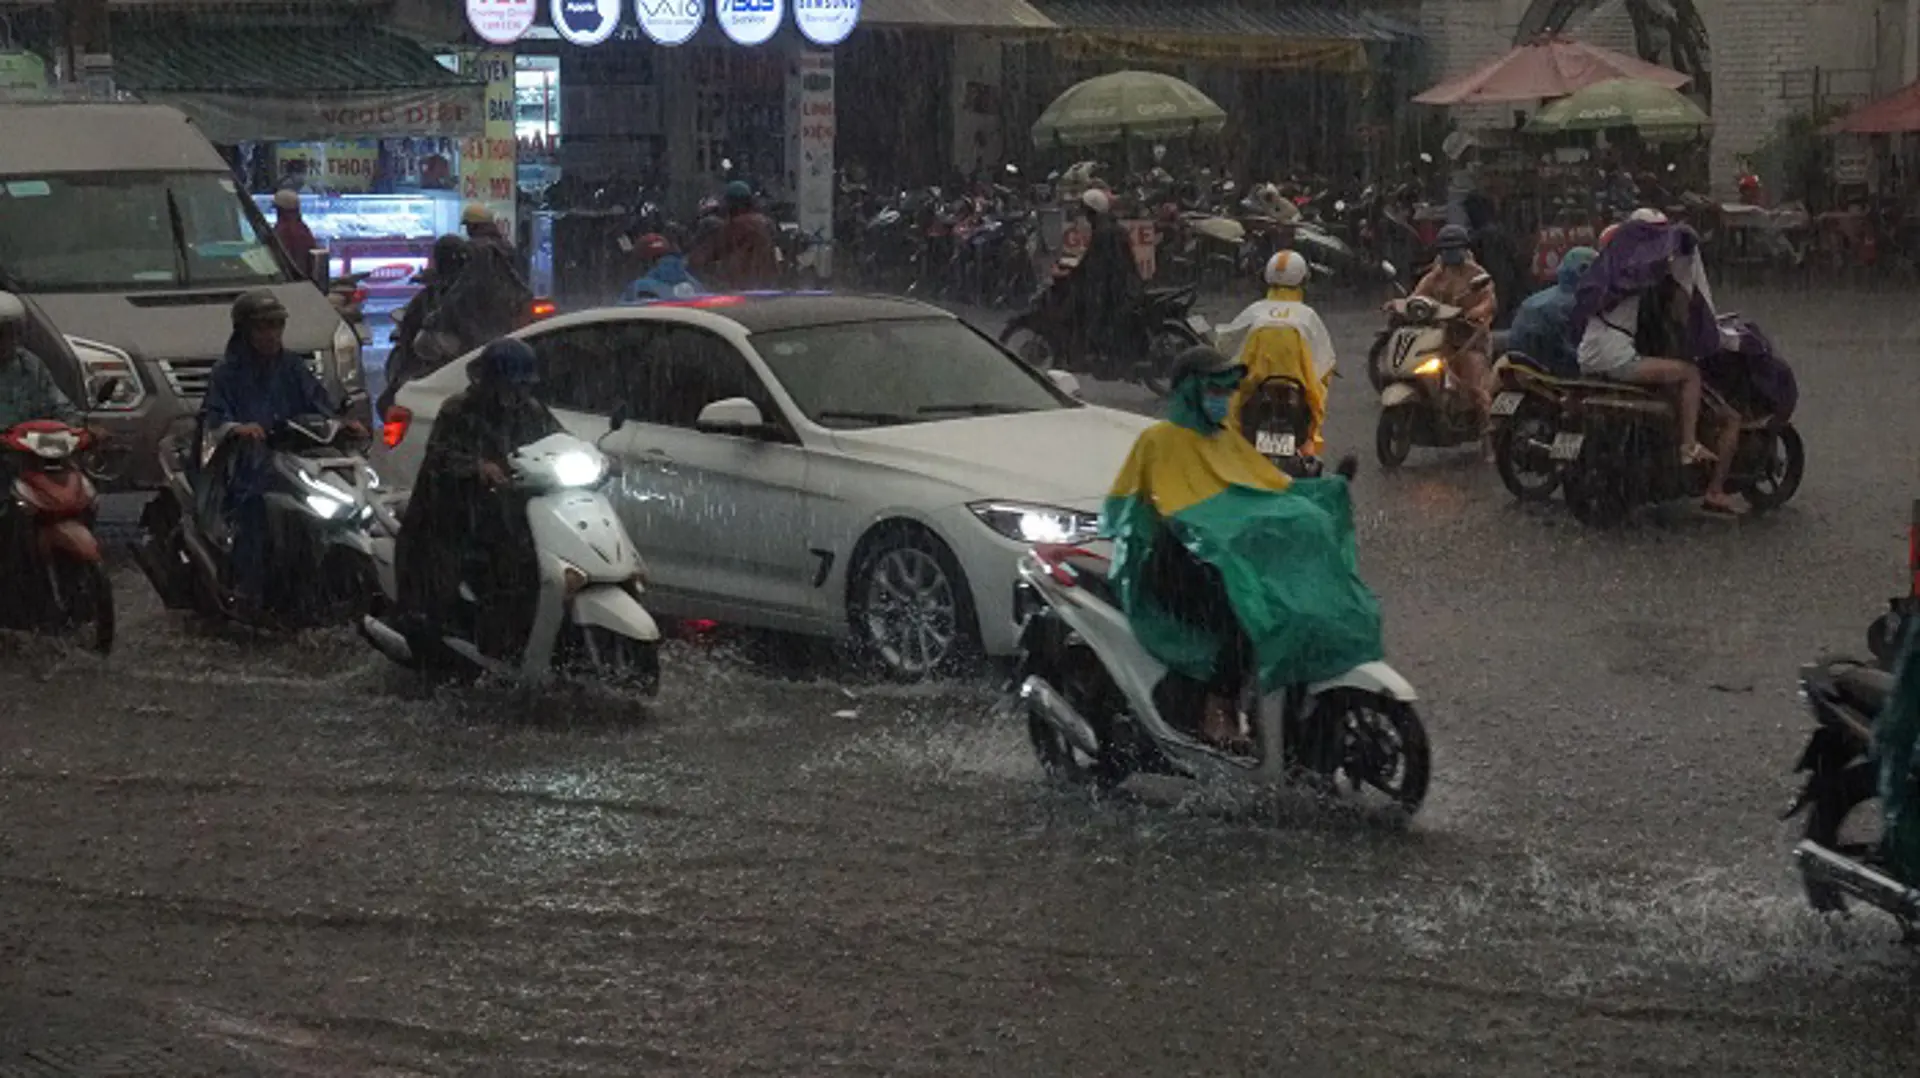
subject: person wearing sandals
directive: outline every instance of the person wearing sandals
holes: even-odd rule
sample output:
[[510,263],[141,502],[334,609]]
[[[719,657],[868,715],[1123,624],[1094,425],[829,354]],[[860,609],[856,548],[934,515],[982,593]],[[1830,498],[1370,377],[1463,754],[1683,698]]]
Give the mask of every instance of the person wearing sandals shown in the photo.
[[1600,254],[1577,286],[1573,325],[1584,326],[1576,353],[1581,373],[1586,377],[1620,381],[1671,391],[1677,396],[1679,454],[1682,465],[1713,464],[1702,508],[1724,516],[1740,513],[1725,489],[1739,432],[1737,417],[1721,416],[1715,451],[1700,443],[1699,430],[1704,384],[1696,359],[1715,354],[1720,346],[1712,297],[1700,262],[1698,237],[1689,227],[1673,225],[1659,212],[1642,208],[1603,235]]

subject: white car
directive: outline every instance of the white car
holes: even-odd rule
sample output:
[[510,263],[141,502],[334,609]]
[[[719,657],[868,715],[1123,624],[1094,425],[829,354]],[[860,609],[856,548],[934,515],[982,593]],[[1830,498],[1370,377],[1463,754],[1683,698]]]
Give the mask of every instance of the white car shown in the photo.
[[[570,432],[592,440],[606,434],[616,410],[628,419],[603,445],[622,467],[607,491],[650,567],[649,606],[670,616],[852,639],[899,678],[925,677],[972,650],[994,657],[1017,646],[1016,560],[1034,542],[1082,542],[1093,535],[1102,501],[1137,436],[1151,420],[1083,403],[945,310],[902,299],[815,294],[711,297],[587,311],[543,321],[518,331],[540,358],[541,396]],[[388,452],[378,463],[389,483],[410,487],[440,407],[468,386],[470,355],[402,388],[387,419]]]

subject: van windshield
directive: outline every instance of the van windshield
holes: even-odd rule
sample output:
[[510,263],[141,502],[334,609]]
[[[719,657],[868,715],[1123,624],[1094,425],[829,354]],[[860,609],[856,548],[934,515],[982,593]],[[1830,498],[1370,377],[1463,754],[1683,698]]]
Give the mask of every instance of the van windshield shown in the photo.
[[278,283],[288,279],[282,263],[268,243],[256,213],[229,177],[218,173],[117,173],[96,175],[13,176],[0,179],[0,274],[15,288],[31,292],[143,290],[198,286],[250,286]]

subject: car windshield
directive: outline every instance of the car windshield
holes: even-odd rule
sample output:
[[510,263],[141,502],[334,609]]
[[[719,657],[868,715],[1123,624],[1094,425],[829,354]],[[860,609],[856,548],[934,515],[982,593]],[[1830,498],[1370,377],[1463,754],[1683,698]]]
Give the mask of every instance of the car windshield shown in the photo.
[[197,286],[240,287],[278,283],[288,279],[281,262],[266,240],[260,219],[229,177],[216,173],[119,173],[98,175],[12,176],[0,180],[0,271],[14,288],[41,292],[133,290]]
[[848,429],[1064,409],[1077,405],[1039,372],[1035,372],[956,319],[934,319],[841,324],[754,334],[752,344],[807,418],[826,427]]

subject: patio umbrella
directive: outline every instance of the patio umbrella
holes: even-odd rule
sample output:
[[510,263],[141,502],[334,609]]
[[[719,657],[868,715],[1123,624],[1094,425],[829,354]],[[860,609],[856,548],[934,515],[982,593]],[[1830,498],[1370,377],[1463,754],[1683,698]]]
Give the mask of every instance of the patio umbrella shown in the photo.
[[1849,113],[1826,128],[1826,133],[1877,134],[1894,134],[1920,131],[1920,82],[1915,82],[1887,97],[1868,103]]
[[1412,99],[1419,104],[1462,105],[1523,102],[1562,97],[1607,79],[1628,78],[1677,89],[1692,81],[1688,75],[1590,44],[1557,38],[1549,38],[1518,47],[1482,69],[1437,85]]
[[1226,114],[1216,103],[1191,85],[1171,76],[1147,71],[1124,71],[1087,80],[1068,89],[1049,105],[1032,128],[1033,144],[1095,145],[1137,138],[1162,138],[1217,132],[1225,125]]
[[1597,83],[1551,103],[1539,110],[1527,125],[1528,132],[1544,134],[1631,128],[1645,134],[1695,130],[1711,124],[1711,118],[1691,100],[1673,89],[1650,82],[1621,78]]

